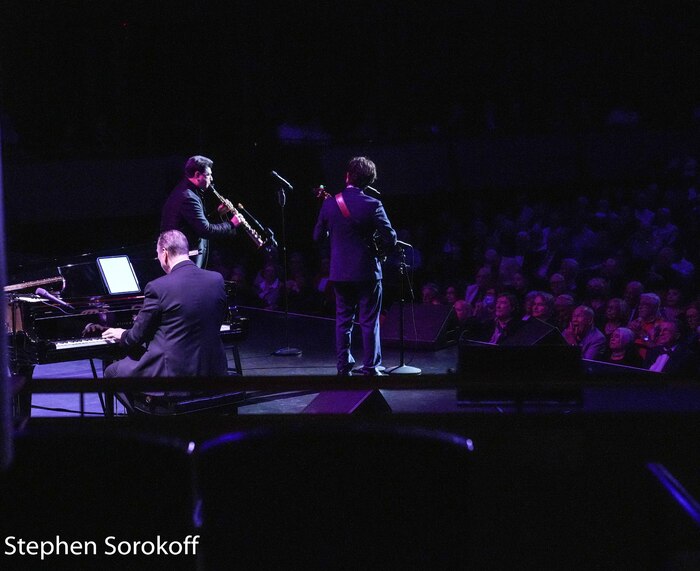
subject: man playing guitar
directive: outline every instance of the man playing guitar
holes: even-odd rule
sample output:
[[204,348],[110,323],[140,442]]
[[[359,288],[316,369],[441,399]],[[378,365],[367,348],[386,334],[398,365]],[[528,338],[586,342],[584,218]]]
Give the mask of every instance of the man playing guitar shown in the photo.
[[382,300],[382,274],[381,261],[376,249],[371,246],[374,236],[386,251],[396,246],[397,236],[387,216],[381,201],[366,194],[362,191],[376,180],[376,165],[366,157],[354,157],[349,161],[346,171],[346,188],[333,199],[324,200],[314,231],[314,240],[319,241],[330,238],[331,262],[330,279],[334,286],[336,299],[336,347],[338,376],[350,375],[355,361],[351,351],[351,338],[353,323],[356,317],[361,327],[364,354],[361,373],[367,375],[381,374],[377,368],[381,363],[381,353],[379,329],[379,318]]

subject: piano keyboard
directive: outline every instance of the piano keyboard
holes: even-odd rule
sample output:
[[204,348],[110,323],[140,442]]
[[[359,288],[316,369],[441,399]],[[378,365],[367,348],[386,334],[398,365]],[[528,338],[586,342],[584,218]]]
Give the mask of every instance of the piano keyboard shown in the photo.
[[55,350],[63,350],[79,348],[83,348],[101,346],[112,344],[100,338],[79,338],[77,339],[69,339],[54,342]]
[[[106,341],[101,338],[79,338],[75,339],[67,339],[53,342],[56,351],[80,348],[97,347],[106,346],[115,344]],[[220,328],[220,333],[227,333],[231,331],[231,324],[222,324]]]

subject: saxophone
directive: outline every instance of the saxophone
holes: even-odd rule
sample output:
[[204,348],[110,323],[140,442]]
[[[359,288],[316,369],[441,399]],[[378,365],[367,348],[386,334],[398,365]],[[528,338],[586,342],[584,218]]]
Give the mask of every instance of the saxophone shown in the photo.
[[215,196],[221,203],[218,209],[219,213],[222,214],[229,212],[238,218],[240,224],[255,244],[257,248],[264,246],[268,240],[262,237],[248,222],[230,200],[227,199],[217,192],[213,185],[209,186]]

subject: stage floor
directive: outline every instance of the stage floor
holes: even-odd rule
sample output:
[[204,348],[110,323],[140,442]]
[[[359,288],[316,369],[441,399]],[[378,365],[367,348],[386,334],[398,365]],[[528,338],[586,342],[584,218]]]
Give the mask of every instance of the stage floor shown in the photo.
[[[250,319],[250,335],[238,347],[244,377],[264,377],[324,375],[335,375],[334,320],[290,313],[286,318],[283,312],[273,312],[251,308],[241,308],[241,313]],[[427,390],[404,390],[382,390],[382,394],[393,412],[431,413],[436,412],[464,412],[464,407],[457,404],[455,389]],[[301,412],[319,393],[306,391],[272,392],[260,391],[248,394],[246,402],[239,408],[239,414],[293,414]],[[407,331],[404,349],[404,364],[418,368],[423,375],[445,374],[454,371],[457,365],[457,346],[453,346],[431,351],[412,349],[411,331]],[[33,397],[33,417],[77,415],[80,408],[80,397],[76,394],[38,394]],[[34,379],[72,379],[93,378],[89,360],[36,366]],[[383,365],[389,370],[401,364],[400,348],[383,347]],[[85,394],[85,411],[92,416],[102,415],[102,408],[96,394]],[[275,356],[275,350],[288,347],[301,349],[301,354],[296,356]],[[361,364],[362,356],[360,335],[354,335],[353,346],[356,362]],[[227,349],[230,368],[234,366],[232,351]],[[354,333],[359,333],[357,326]]]
[[[460,380],[457,372],[458,348],[456,344],[436,350],[412,349],[412,336],[409,328],[404,347],[404,364],[420,369],[421,376],[390,375],[382,378],[381,393],[393,413],[446,414],[457,413],[500,414],[518,412],[548,413],[641,411],[646,412],[700,412],[700,383],[695,379],[676,381],[648,371],[634,371],[632,377],[620,377],[619,372],[600,369],[601,363],[584,360],[584,368],[590,369],[582,382],[572,384],[580,387],[580,398],[573,402],[565,399],[540,397],[526,402],[517,402],[510,398],[483,398],[483,393],[474,399],[462,395],[448,382],[453,372],[456,388]],[[272,312],[250,308],[241,308],[241,313],[250,319],[250,333],[247,339],[238,345],[244,380],[262,381],[263,386],[252,391],[246,388],[246,399],[238,408],[239,415],[294,414],[302,412],[320,393],[309,388],[309,382],[295,384],[294,377],[335,377],[334,320],[303,315]],[[34,394],[32,417],[79,416],[81,407],[79,394]],[[93,377],[89,360],[36,366],[35,379],[88,379]],[[83,410],[90,416],[104,415],[98,394],[86,393]],[[389,370],[401,364],[400,349],[384,346],[383,351],[383,365]],[[518,371],[518,376],[538,385],[546,363],[539,370]],[[295,356],[276,356],[275,351],[289,347],[300,349],[302,354]],[[359,332],[355,327],[356,334],[353,344],[357,364],[362,360]],[[280,378],[290,378],[289,389],[280,393]],[[228,347],[229,367],[234,368],[233,352]],[[491,383],[480,379],[469,379],[479,381],[491,391]],[[420,387],[414,389],[408,378],[419,381]],[[342,390],[344,379],[339,379],[334,388]],[[265,378],[270,378],[270,390],[264,389]],[[118,404],[117,413],[124,412]]]

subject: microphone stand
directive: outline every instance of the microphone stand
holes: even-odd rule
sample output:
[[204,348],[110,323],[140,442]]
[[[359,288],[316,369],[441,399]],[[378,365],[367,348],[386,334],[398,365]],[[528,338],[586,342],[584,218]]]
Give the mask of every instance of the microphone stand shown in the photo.
[[281,240],[282,244],[283,262],[284,294],[284,315],[285,337],[286,346],[278,349],[273,352],[273,356],[298,356],[302,354],[301,349],[290,347],[289,342],[288,304],[287,271],[287,256],[286,252],[287,248],[286,240],[285,219],[285,214],[286,196],[284,186],[280,185],[278,192],[278,199],[281,209],[281,220],[282,236]]
[[[400,356],[400,364],[393,368],[385,370],[388,374],[411,375],[420,375],[422,372],[420,368],[409,366],[405,364],[404,336],[404,278],[406,275],[406,255],[403,243],[398,242],[397,245],[400,251],[400,262],[399,266],[400,276],[399,320]],[[411,289],[411,299],[413,299],[413,293]]]

